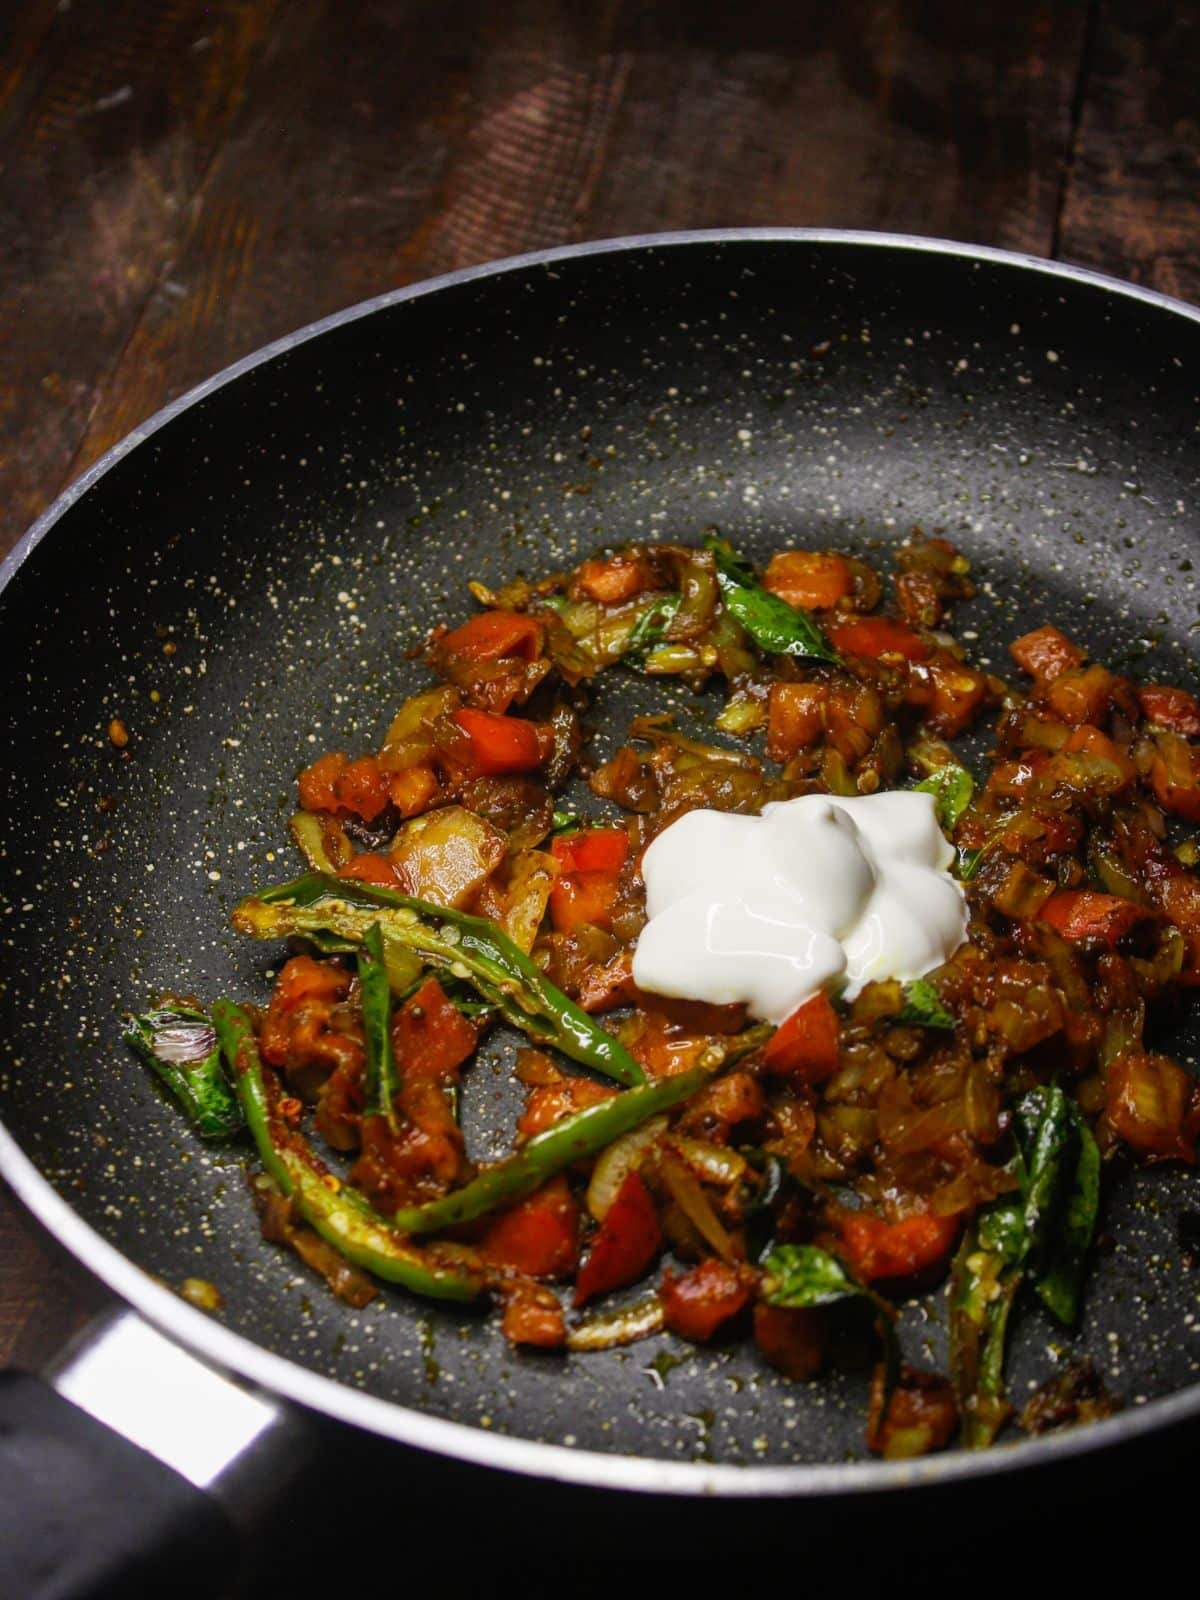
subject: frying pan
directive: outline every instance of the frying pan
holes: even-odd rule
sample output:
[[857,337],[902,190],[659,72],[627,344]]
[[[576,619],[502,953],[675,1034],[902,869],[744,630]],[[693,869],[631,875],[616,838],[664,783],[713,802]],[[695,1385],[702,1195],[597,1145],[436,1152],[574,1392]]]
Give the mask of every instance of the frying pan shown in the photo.
[[[1090,1357],[1129,1407],[1112,1421],[975,1456],[956,1452],[904,1465],[862,1458],[867,1374],[848,1365],[807,1386],[783,1381],[742,1344],[695,1351],[666,1337],[619,1352],[558,1358],[513,1353],[484,1318],[384,1292],[366,1312],[351,1312],[260,1237],[243,1178],[244,1150],[202,1147],[119,1042],[120,1015],[164,991],[263,998],[279,952],[233,936],[227,913],[243,892],[293,873],[285,827],[297,768],[325,748],[373,749],[397,701],[427,679],[409,652],[434,622],[468,615],[467,579],[543,572],[620,539],[691,539],[714,523],[755,557],[789,541],[848,548],[881,565],[914,526],[945,534],[970,553],[981,592],[955,619],[975,658],[1004,671],[1007,639],[1050,619],[1132,674],[1186,684],[1198,618],[1194,503],[1200,471],[1200,320],[1194,309],[1088,272],[986,249],[895,236],[772,230],[668,235],[554,250],[456,274],[347,309],[244,360],[158,414],[66,491],[3,565],[0,610],[7,698],[2,761],[10,827],[0,866],[5,969],[0,1021],[0,1164],[12,1188],[46,1228],[152,1326],[245,1386],[459,1461],[596,1488],[704,1497],[830,1497],[941,1484],[1064,1460],[1193,1417],[1200,1406],[1190,1280],[1176,1230],[1196,1191],[1186,1171],[1133,1172],[1112,1190],[1075,1353]],[[631,711],[673,705],[684,724],[703,728],[714,705],[615,673],[601,679],[593,717],[598,752],[616,747]],[[497,1153],[515,1110],[502,1068],[514,1041],[498,1032],[471,1073],[467,1140],[483,1157]],[[1030,1307],[1023,1310],[1009,1368],[1015,1394],[1054,1372],[1062,1337]],[[944,1360],[944,1307],[936,1294],[905,1308],[900,1329],[910,1359]],[[205,1315],[174,1292],[191,1276],[216,1283],[224,1309]],[[1188,1061],[1200,1034],[1184,1019],[1162,1043]],[[130,730],[123,752],[105,734],[115,716]]]

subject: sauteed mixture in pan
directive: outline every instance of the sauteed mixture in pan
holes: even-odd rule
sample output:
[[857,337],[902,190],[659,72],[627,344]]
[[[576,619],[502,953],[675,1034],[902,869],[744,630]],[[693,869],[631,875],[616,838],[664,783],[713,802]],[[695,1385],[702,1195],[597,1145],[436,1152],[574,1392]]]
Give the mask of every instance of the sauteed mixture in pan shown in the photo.
[[[461,625],[434,628],[425,653],[436,682],[403,703],[375,753],[329,752],[302,771],[292,833],[311,871],[241,902],[234,924],[255,938],[290,942],[267,1005],[169,999],[130,1026],[130,1041],[167,1082],[205,1137],[251,1136],[262,1164],[252,1186],[266,1236],[292,1248],[349,1303],[365,1304],[382,1278],[431,1297],[494,1300],[504,1336],[516,1345],[595,1351],[667,1330],[690,1342],[752,1337],[766,1361],[798,1381],[817,1377],[831,1349],[878,1347],[867,1443],[887,1457],[991,1442],[1015,1414],[1004,1390],[1006,1329],[1036,1297],[1066,1329],[1077,1320],[1103,1184],[1128,1161],[1193,1161],[1200,1096],[1189,1074],[1145,1040],[1200,977],[1200,885],[1195,844],[1177,826],[1200,822],[1200,704],[1185,688],[1132,683],[1049,624],[1013,641],[1011,682],[974,667],[945,625],[953,603],[972,594],[968,561],[946,541],[915,534],[897,549],[894,591],[862,560],[828,550],[781,549],[760,572],[714,532],[697,545],[629,545],[548,577],[471,590],[482,608]],[[610,761],[589,754],[589,685],[605,670],[721,688],[711,743],[685,736],[666,714],[637,717]],[[500,1018],[527,1037],[511,1066],[526,1095],[509,1156],[479,1165],[465,1148],[458,1108],[480,1038]],[[944,1375],[904,1361],[893,1326],[897,1301],[948,1281],[951,1369]],[[1116,1404],[1089,1369],[1069,1364],[1015,1418],[1031,1432],[1104,1414]],[[986,769],[947,741],[990,728]]]

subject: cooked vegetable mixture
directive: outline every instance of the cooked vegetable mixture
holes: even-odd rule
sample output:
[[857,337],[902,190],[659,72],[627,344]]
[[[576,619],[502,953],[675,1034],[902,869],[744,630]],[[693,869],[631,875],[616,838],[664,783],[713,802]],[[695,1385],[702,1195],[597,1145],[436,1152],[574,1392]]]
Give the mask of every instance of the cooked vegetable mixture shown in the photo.
[[[517,1345],[595,1351],[666,1330],[697,1343],[751,1335],[765,1360],[794,1380],[814,1379],[834,1344],[876,1341],[879,1354],[866,1437],[888,1458],[992,1441],[1013,1415],[1004,1380],[1006,1330],[1034,1297],[1067,1329],[1077,1321],[1104,1178],[1125,1160],[1193,1162],[1200,1090],[1178,1063],[1146,1046],[1145,1023],[1200,981],[1200,892],[1195,844],[1172,824],[1200,824],[1200,702],[1179,686],[1134,685],[1048,624],[1013,642],[1013,683],[973,667],[944,625],[950,607],[973,592],[967,560],[946,541],[916,534],[898,549],[893,600],[865,562],[831,550],[780,549],[761,573],[715,532],[696,545],[628,545],[544,578],[472,590],[482,609],[460,626],[434,628],[425,653],[437,683],[404,701],[375,753],[329,752],[301,772],[292,833],[309,872],[242,901],[233,921],[248,936],[291,943],[267,1005],[171,1000],[132,1024],[128,1037],[207,1138],[251,1137],[262,1166],[252,1185],[266,1237],[291,1247],[351,1305],[365,1304],[381,1278],[433,1298],[495,1301],[504,1337]],[[693,808],[756,815],[767,802],[816,793],[855,797],[902,786],[930,792],[968,900],[969,936],[947,963],[915,982],[869,982],[851,1003],[820,990],[777,1027],[748,1019],[744,1007],[665,998],[636,988],[631,961],[646,914],[641,858],[655,836]],[[612,759],[590,756],[589,683],[608,669],[724,688],[713,744],[683,735],[666,714],[636,718]],[[488,1165],[471,1160],[459,1123],[460,1096],[481,1036],[499,1019],[525,1035],[512,1067],[526,1095],[509,1156]],[[949,1279],[950,1372],[907,1365],[893,1328],[897,1301]],[[1075,1368],[1020,1415],[1031,1431],[1101,1415],[1116,1405],[1093,1374]],[[990,770],[973,777],[947,743],[987,717],[995,728]],[[563,808],[563,787],[584,778],[594,799],[578,812]]]

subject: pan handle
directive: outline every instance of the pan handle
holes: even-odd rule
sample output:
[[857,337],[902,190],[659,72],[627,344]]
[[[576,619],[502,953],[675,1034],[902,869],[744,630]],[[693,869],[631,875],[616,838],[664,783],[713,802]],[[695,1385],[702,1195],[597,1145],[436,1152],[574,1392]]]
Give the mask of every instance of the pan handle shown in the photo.
[[302,1415],[258,1391],[250,1389],[175,1345],[129,1310],[103,1314],[72,1343],[44,1378],[17,1371],[0,1372],[0,1591],[27,1600],[91,1600],[142,1593],[213,1597],[226,1593],[236,1576],[243,1539],[255,1531],[311,1458],[313,1437]]

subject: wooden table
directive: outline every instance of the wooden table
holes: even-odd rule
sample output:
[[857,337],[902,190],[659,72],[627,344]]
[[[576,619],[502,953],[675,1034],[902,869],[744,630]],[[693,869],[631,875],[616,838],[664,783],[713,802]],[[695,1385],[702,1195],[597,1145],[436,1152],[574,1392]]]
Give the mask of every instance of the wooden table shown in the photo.
[[[407,0],[7,0],[0,23],[0,553],[85,465],[173,396],[266,341],[358,299],[470,263],[564,242],[661,229],[768,223],[882,229],[946,236],[1066,258],[1185,297],[1200,298],[1200,21],[1192,7],[1165,0],[1009,0],[1004,6],[949,0],[708,0]],[[11,1206],[0,1200],[0,1361],[38,1366],[105,1296],[52,1261]]]

